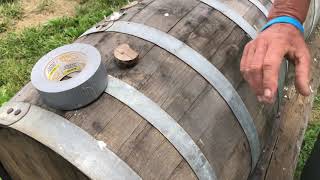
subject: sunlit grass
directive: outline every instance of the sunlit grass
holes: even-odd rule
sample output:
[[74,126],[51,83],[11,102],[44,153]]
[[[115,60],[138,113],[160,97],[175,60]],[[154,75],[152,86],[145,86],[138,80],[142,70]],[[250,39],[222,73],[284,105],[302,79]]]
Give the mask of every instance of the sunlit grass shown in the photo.
[[7,101],[24,85],[29,81],[31,69],[37,60],[42,56],[51,50],[62,45],[73,42],[76,38],[93,25],[103,19],[103,17],[111,14],[114,9],[126,3],[126,0],[82,0],[82,3],[77,8],[75,17],[66,17],[54,19],[43,25],[26,29],[21,32],[8,33],[5,37],[0,38],[0,105]]
[[20,19],[22,16],[22,9],[20,1],[13,0],[11,1],[6,1],[0,0],[0,33],[5,32],[11,28],[11,26],[13,26],[15,22],[15,20]]

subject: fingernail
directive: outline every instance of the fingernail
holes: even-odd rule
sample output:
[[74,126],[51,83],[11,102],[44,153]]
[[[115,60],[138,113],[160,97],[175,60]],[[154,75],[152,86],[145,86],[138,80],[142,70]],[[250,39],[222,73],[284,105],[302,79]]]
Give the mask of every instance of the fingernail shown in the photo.
[[270,89],[265,89],[264,92],[264,96],[268,98],[272,98],[272,93]]

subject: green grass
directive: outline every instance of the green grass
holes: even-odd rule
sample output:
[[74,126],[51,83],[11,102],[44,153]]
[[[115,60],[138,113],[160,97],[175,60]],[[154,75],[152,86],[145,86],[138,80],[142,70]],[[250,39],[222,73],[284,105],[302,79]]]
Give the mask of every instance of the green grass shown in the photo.
[[43,11],[50,11],[50,6],[54,3],[53,0],[41,0],[41,1],[37,6],[35,11],[39,13]]
[[309,156],[312,151],[315,142],[316,142],[318,135],[320,132],[320,94],[318,94],[315,99],[312,115],[313,115],[313,119],[309,124],[307,129],[306,132],[302,146],[301,151],[299,155],[299,158],[297,166],[295,173],[295,178],[296,180],[300,179],[301,172]]
[[9,28],[10,24],[10,21],[7,19],[2,19],[4,20],[0,20],[0,33],[6,32]]
[[52,20],[44,25],[26,29],[21,32],[8,33],[5,37],[0,38],[0,105],[7,101],[24,85],[29,81],[30,75],[30,71],[39,58],[51,50],[58,47],[72,42],[86,30],[101,20],[106,16],[112,13],[113,10],[126,3],[126,0],[82,0],[81,4],[77,8],[75,17],[65,17]]
[[0,4],[9,3],[16,1],[14,0],[0,0]]
[[19,19],[21,17],[22,13],[22,8],[20,3],[15,1],[14,2],[6,3],[2,3],[0,6],[0,14],[3,18],[3,16],[9,18]]
[[[94,24],[99,21],[105,16],[109,15],[112,11],[126,2],[126,0],[81,0],[74,17],[68,17],[60,18],[50,21],[44,25],[26,29],[18,33],[9,33],[3,37],[0,38],[0,105],[7,101],[24,85],[29,81],[30,73],[31,70],[36,61],[42,56],[51,50],[62,45],[73,42],[77,37]],[[302,169],[313,147],[315,141],[320,130],[320,95],[315,98],[314,115],[315,120],[309,124],[304,140],[297,167],[295,177],[299,177]],[[0,28],[0,33],[6,31],[11,24],[13,23],[12,20],[21,18],[22,14],[20,4],[14,0],[0,0]],[[45,10],[51,2],[51,0],[43,0],[42,4],[37,7],[40,11]]]
[[0,33],[5,32],[10,29],[13,24],[14,26],[15,20],[22,18],[22,9],[21,4],[17,1],[13,0],[9,1],[10,0],[6,1],[0,0]]

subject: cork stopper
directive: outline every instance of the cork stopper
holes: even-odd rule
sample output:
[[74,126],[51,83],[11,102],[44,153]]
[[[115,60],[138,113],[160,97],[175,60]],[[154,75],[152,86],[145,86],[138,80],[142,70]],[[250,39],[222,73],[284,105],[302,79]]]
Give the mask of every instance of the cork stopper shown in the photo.
[[121,44],[121,45],[117,47],[114,51],[115,60],[118,66],[122,68],[127,68],[132,67],[137,64],[138,60],[139,54],[135,51],[127,44]]

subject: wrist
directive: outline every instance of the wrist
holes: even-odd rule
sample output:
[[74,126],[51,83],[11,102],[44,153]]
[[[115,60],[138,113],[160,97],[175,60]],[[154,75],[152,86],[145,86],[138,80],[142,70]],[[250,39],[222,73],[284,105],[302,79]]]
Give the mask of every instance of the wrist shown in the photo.
[[298,30],[303,34],[304,32],[304,28],[303,26],[298,19],[288,16],[281,16],[270,20],[262,29],[261,31],[263,31],[272,26],[272,25],[279,24],[286,24],[290,25],[294,27]]
[[269,14],[268,20],[269,20],[282,16],[288,16],[293,17],[300,21],[300,23],[303,23],[305,21],[307,14],[309,8],[310,0],[275,0],[275,1],[271,10]]
[[282,12],[283,11],[276,13],[272,13],[272,10],[267,19],[269,21],[276,18],[284,16],[286,16],[294,18],[300,22],[302,25],[305,20],[307,18],[298,14],[293,13],[284,11]]

